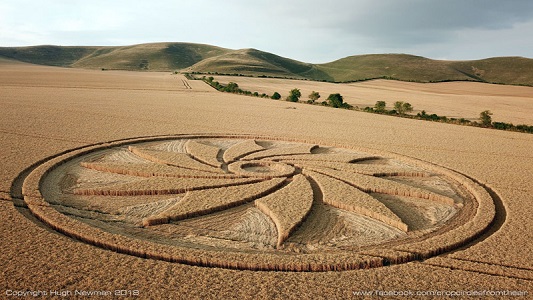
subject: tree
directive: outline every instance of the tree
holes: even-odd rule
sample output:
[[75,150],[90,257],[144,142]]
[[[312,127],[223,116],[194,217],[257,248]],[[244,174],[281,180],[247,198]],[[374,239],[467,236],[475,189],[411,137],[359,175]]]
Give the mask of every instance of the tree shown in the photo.
[[396,101],[394,104],[394,109],[397,113],[402,114],[402,111],[403,113],[402,107],[404,103],[403,101]]
[[230,92],[234,93],[238,91],[239,88],[237,83],[231,82],[229,82],[227,86],[224,89],[225,92]]
[[287,97],[287,101],[294,102],[298,102],[300,97],[301,97],[301,93],[299,89],[295,88],[296,89],[292,89],[289,93],[289,96]]
[[281,98],[281,96],[278,92],[274,92],[274,93],[271,97],[271,99],[277,100]]
[[428,118],[427,112],[424,110],[423,110],[417,114],[417,116],[424,119]]
[[312,91],[310,95],[309,93],[309,96],[308,96],[312,103],[313,103],[321,97],[319,93],[315,91]]
[[407,102],[402,105],[402,106],[404,113],[408,112],[412,112],[413,110],[413,108],[411,104]]
[[218,90],[222,90],[223,88],[218,81],[212,81],[211,84],[211,86]]
[[336,108],[343,107],[344,107],[343,98],[339,93],[334,93],[336,94],[330,94],[327,99],[329,105]]
[[394,109],[398,114],[403,115],[407,112],[411,112],[413,109],[412,105],[409,103],[401,101],[398,101],[394,103]]
[[374,107],[375,111],[381,113],[385,111],[386,106],[386,102],[384,101],[377,101]]
[[490,127],[492,123],[492,117],[490,117],[494,114],[488,110],[486,110],[480,113],[480,118],[479,118],[483,127]]

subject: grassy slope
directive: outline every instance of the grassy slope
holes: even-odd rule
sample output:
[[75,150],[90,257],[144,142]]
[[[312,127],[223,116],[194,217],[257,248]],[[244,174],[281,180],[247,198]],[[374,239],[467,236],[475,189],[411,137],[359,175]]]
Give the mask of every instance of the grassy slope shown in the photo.
[[361,55],[348,57],[329,63],[318,65],[318,68],[329,74],[337,81],[347,81],[386,77],[395,78],[403,80],[421,81],[425,82],[432,81],[455,80],[466,80],[471,78],[449,67],[445,61],[432,60],[424,57],[402,54],[374,54],[372,55]]
[[148,70],[157,71],[179,70],[233,74],[260,75],[343,82],[386,77],[409,81],[427,82],[436,81],[467,80],[496,83],[533,85],[533,59],[518,57],[502,57],[471,61],[448,61],[434,60],[418,56],[402,54],[381,54],[350,56],[325,64],[309,64],[254,49],[232,50],[208,45],[187,43],[153,43],[118,47],[76,47],[42,46],[10,48],[0,47],[0,56],[37,64],[94,69]]
[[318,69],[330,75],[336,81],[353,81],[371,78],[378,78],[389,77],[401,80],[423,82],[465,80],[496,83],[533,85],[533,59],[518,57],[500,57],[467,61],[450,61],[434,60],[418,56],[402,54],[375,54],[367,55],[350,56],[333,62],[317,65]]
[[192,66],[189,70],[200,72],[216,72],[230,74],[234,73],[261,76],[259,75],[276,76],[281,76],[306,79],[306,78],[319,80],[326,79],[331,80],[332,78],[327,74],[319,70],[315,65],[301,62],[254,49],[242,49],[226,53],[222,55],[206,59]]
[[93,68],[102,68],[132,70],[145,70],[162,71],[182,69],[209,57],[223,54],[231,50],[212,46],[198,44],[178,43],[156,43],[154,44],[144,44],[124,47],[108,48],[103,48],[80,60],[73,64],[72,67]]
[[0,56],[12,59],[36,64],[58,66],[66,67],[71,65],[80,59],[93,52],[100,47],[73,47],[51,46],[46,46],[18,47],[0,47]]
[[522,84],[533,85],[533,59],[518,57],[497,57],[471,61],[465,61],[451,62],[450,66],[465,73],[471,74],[483,81],[494,83],[517,84]]
[[206,58],[223,54],[231,50],[208,45],[185,43],[152,43],[129,46],[113,47],[70,47],[48,46],[20,47],[14,48],[0,47],[0,56],[37,64],[94,69],[101,69],[142,70],[163,71],[180,69],[188,67]]

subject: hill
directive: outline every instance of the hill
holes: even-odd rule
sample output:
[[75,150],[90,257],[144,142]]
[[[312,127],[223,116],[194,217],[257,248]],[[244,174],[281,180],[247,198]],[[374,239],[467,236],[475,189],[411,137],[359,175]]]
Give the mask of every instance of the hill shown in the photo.
[[8,47],[0,47],[0,56],[31,63],[56,66],[95,69],[143,70],[160,71],[177,70],[185,68],[210,57],[222,55],[233,50],[208,45],[187,43],[152,43],[128,46],[110,47],[66,47],[56,46]]
[[141,70],[164,71],[181,69],[185,68],[210,57],[222,55],[231,51],[231,50],[213,46],[199,44],[179,43],[157,43],[153,44],[145,44],[123,47],[112,47],[114,48],[103,47],[74,63],[72,67],[91,68],[101,68],[131,70]]
[[533,59],[518,57],[497,57],[471,61],[463,61],[449,62],[450,67],[476,80],[486,82],[495,83],[525,85],[533,85]]
[[231,51],[222,55],[208,58],[191,66],[188,70],[194,72],[215,72],[229,74],[243,74],[260,76],[263,75],[268,76],[297,78],[302,79],[309,79],[330,80],[332,79],[328,74],[321,71],[313,64],[305,63],[254,49],[244,49]]
[[472,78],[449,67],[447,61],[434,60],[418,56],[402,54],[373,54],[371,55],[361,55],[348,57],[329,63],[318,65],[319,69],[329,74],[333,77],[335,81],[346,81],[361,80],[369,78],[392,78],[410,81],[420,81],[425,82],[451,80],[467,80]]
[[53,46],[12,47],[0,47],[0,57],[38,64],[66,67],[97,69],[143,70],[158,71],[178,71],[207,73],[238,74],[257,76],[267,76],[339,82],[347,82],[378,78],[389,78],[408,81],[425,82],[454,81],[461,80],[520,85],[533,85],[533,59],[518,57],[500,57],[466,61],[455,61],[435,60],[418,56],[403,54],[376,54],[351,56],[323,64],[314,64],[302,62],[255,49],[247,49],[233,50],[204,44],[182,43],[153,43],[139,45],[111,47]]
[[97,50],[100,47],[69,47],[45,45],[47,46],[16,47],[0,47],[0,56],[29,63],[55,66],[68,67],[84,57]]

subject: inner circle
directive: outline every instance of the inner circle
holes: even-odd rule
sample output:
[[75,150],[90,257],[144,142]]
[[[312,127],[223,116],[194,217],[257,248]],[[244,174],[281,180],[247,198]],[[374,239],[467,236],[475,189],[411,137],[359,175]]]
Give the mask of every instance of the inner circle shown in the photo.
[[241,166],[243,170],[250,172],[259,173],[266,173],[274,171],[269,167],[271,166],[261,164],[251,163],[249,164],[243,165]]
[[231,172],[241,176],[252,177],[272,178],[279,177],[287,177],[293,175],[296,171],[295,167],[287,164],[273,161],[259,160],[253,160],[251,161],[240,161],[232,163],[228,166],[228,170]]

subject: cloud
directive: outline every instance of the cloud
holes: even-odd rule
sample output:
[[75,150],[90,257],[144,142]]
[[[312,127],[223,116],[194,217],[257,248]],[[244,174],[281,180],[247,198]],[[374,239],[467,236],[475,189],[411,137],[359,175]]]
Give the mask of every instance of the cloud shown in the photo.
[[205,43],[230,48],[254,48],[309,62],[324,62],[355,54],[401,52],[436,58],[481,58],[485,56],[519,55],[533,57],[533,48],[528,41],[533,19],[533,0],[446,0],[330,0],[326,1],[312,0],[234,0],[218,1],[198,0],[185,2],[166,0],[157,1],[119,0],[109,1],[99,0],[87,1],[83,0],[53,1],[6,0],[0,3],[0,45],[7,46],[40,44],[83,45],[110,45],[165,41],[176,41]]
[[306,18],[309,22],[299,22],[314,28],[325,28],[334,33],[370,39],[381,45],[388,45],[432,43],[441,39],[452,38],[455,32],[467,29],[490,30],[496,30],[512,28],[515,24],[533,19],[533,1],[526,1],[472,0],[467,1],[461,0],[433,1],[421,0],[388,0],[374,1],[368,0],[350,1],[342,0],[318,1],[297,1],[289,2],[290,7],[283,10],[300,18]]
[[[516,47],[494,47],[494,51],[487,51],[488,42],[481,42],[478,36],[482,36],[491,40],[505,40],[508,35],[518,29],[521,25],[533,20],[533,1],[523,0],[500,1],[494,0],[455,0],[439,1],[417,0],[356,0],[331,0],[327,1],[309,0],[281,1],[245,1],[233,0],[228,7],[240,7],[239,12],[247,17],[232,15],[240,20],[243,28],[234,30],[241,40],[245,40],[263,50],[270,50],[282,55],[314,62],[326,61],[354,54],[399,52],[416,54],[430,57],[477,58],[484,53],[491,56],[508,55],[516,55],[533,56],[533,50]],[[525,44],[517,40],[513,40],[518,45]]]

